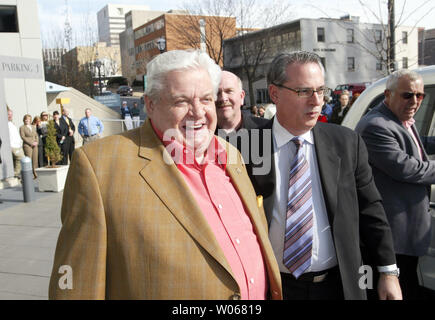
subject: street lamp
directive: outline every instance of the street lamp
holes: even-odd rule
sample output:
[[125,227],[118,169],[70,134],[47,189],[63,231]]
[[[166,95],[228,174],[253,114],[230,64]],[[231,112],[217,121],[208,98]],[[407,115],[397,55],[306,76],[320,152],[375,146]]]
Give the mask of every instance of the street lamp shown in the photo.
[[159,49],[160,53],[163,53],[165,50],[166,46],[166,42],[165,38],[159,38],[157,41],[157,48]]
[[102,64],[100,60],[96,60],[94,63],[95,66],[98,70],[99,87],[100,96],[102,94],[101,77],[101,71],[100,73],[101,66]]

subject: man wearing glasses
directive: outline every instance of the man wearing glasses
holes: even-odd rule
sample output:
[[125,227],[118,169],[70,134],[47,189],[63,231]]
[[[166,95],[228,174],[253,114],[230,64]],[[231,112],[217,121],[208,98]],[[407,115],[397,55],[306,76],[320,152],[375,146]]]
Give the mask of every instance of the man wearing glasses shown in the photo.
[[392,230],[397,263],[400,270],[400,282],[403,293],[404,299],[418,299],[421,291],[418,280],[417,271],[418,257],[426,254],[430,244],[431,234],[431,216],[429,210],[430,185],[435,183],[435,161],[428,160],[428,154],[435,154],[435,137],[420,137],[413,118],[425,97],[423,80],[419,74],[408,70],[399,70],[390,75],[386,82],[385,100],[360,120],[356,128],[366,143],[369,154],[369,161],[372,167],[376,185],[381,193],[388,220]]
[[269,236],[281,273],[284,299],[298,300],[349,299],[367,299],[363,278],[364,270],[360,247],[362,243],[368,248],[380,270],[384,272],[379,282],[378,291],[381,299],[401,299],[401,294],[397,276],[388,274],[397,270],[391,233],[367,157],[367,151],[361,137],[352,130],[332,124],[317,122],[323,103],[323,97],[331,92],[325,85],[324,70],[318,55],[307,52],[280,53],[272,62],[267,77],[270,96],[277,109],[276,116],[267,127],[272,130],[272,152],[271,156],[272,170],[266,175],[252,175],[258,196],[262,194],[269,228]]

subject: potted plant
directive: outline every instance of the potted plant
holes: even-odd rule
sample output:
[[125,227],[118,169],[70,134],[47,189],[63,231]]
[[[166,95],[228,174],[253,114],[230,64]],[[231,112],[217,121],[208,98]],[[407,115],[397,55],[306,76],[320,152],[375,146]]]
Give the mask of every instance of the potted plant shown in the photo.
[[40,192],[48,191],[61,192],[64,188],[65,182],[69,166],[57,165],[57,164],[63,157],[59,146],[56,141],[57,131],[54,124],[54,120],[50,120],[47,125],[47,134],[46,138],[45,151],[48,161],[48,166],[43,168],[36,169],[38,176],[38,188]]

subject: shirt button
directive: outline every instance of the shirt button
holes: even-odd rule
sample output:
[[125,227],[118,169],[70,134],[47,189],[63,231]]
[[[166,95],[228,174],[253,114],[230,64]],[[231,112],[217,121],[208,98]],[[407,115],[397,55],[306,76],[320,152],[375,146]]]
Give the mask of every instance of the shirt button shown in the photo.
[[251,284],[254,284],[254,278],[251,278],[250,281]]
[[222,209],[222,205],[220,203],[218,206],[219,210],[221,210]]
[[236,240],[235,240],[237,244],[240,244],[240,241],[237,237]]

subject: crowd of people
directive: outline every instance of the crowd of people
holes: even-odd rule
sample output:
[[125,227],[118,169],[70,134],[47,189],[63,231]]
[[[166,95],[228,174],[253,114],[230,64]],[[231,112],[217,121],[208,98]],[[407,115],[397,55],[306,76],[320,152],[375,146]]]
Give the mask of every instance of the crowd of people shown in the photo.
[[[358,96],[344,90],[333,107],[325,81],[325,70],[318,55],[302,51],[278,54],[271,62],[267,77],[269,95],[276,108],[276,116],[270,120],[262,117],[261,108],[251,108],[252,114],[241,112],[245,94],[240,77],[228,71],[223,71],[205,52],[174,50],[156,56],[147,66],[147,87],[144,97],[148,120],[139,127],[137,105],[130,108],[123,102],[121,114],[128,131],[87,144],[76,150],[65,187],[62,209],[62,227],[57,244],[49,291],[50,299],[252,299],[329,300],[378,298],[395,300],[420,298],[416,266],[418,258],[427,251],[430,241],[429,186],[435,182],[435,162],[427,157],[435,152],[435,137],[419,137],[413,118],[425,97],[423,79],[417,74],[403,69],[390,75],[386,84],[384,101],[362,118],[355,131],[339,125]],[[39,118],[24,115],[22,128],[10,131],[14,161],[23,152],[37,162],[43,124],[49,117],[43,112]],[[65,160],[70,160],[74,145],[75,126],[64,107],[61,117],[56,110],[53,117]],[[102,130],[102,125],[88,110],[78,126],[79,134],[88,142],[95,140]],[[370,294],[361,283],[361,268],[364,264],[372,266],[377,278]],[[67,264],[73,271],[74,283],[66,289],[60,285],[64,274],[58,271]]]
[[[11,148],[14,167],[14,177],[21,178],[21,159],[26,156],[32,160],[32,167],[35,180],[37,177],[36,169],[48,165],[48,159],[45,149],[49,121],[53,120],[56,131],[56,141],[61,150],[62,158],[57,164],[62,165],[66,165],[71,162],[72,157],[75,147],[75,141],[74,134],[76,130],[75,124],[69,115],[69,110],[63,106],[61,116],[59,111],[54,111],[51,118],[48,112],[44,111],[38,116],[33,117],[27,113],[23,118],[23,125],[17,127],[13,122],[13,111],[7,106],[8,118],[8,124]],[[83,140],[83,144],[97,139],[103,131],[104,127],[101,121],[92,115],[91,109],[87,108],[85,111],[85,116],[80,121],[78,127],[78,131]]]
[[[223,71],[203,52],[175,50],[158,55],[147,66],[148,85],[144,97],[148,119],[142,126],[78,149],[67,181],[62,209],[63,225],[59,236],[50,284],[50,299],[63,299],[367,299],[367,287],[361,286],[361,266],[368,263],[376,272],[375,296],[380,299],[418,298],[414,257],[428,249],[428,186],[435,182],[435,162],[428,159],[427,153],[435,153],[435,138],[419,138],[411,120],[424,98],[422,78],[408,73],[393,74],[387,83],[385,102],[362,120],[359,133],[339,125],[356,97],[345,91],[341,94],[335,107],[329,105],[324,69],[318,55],[308,52],[279,53],[271,63],[267,78],[269,94],[276,107],[276,116],[270,120],[241,111],[245,93],[240,79],[234,73]],[[58,269],[65,265],[71,266],[76,280],[68,291],[60,288]],[[395,197],[399,188],[403,193],[412,192],[416,197]],[[132,118],[131,110],[125,110],[123,119]],[[230,156],[236,148],[241,152],[234,160]],[[380,130],[389,141],[375,137]],[[379,128],[379,117],[388,123]],[[418,201],[415,212],[409,210]]]
[[344,90],[337,96],[337,100],[334,104],[332,96],[326,95],[324,97],[324,102],[321,113],[319,116],[318,121],[323,122],[328,122],[337,124],[341,124],[344,118],[350,109],[353,104],[359,96],[359,93],[352,94],[349,90]]

